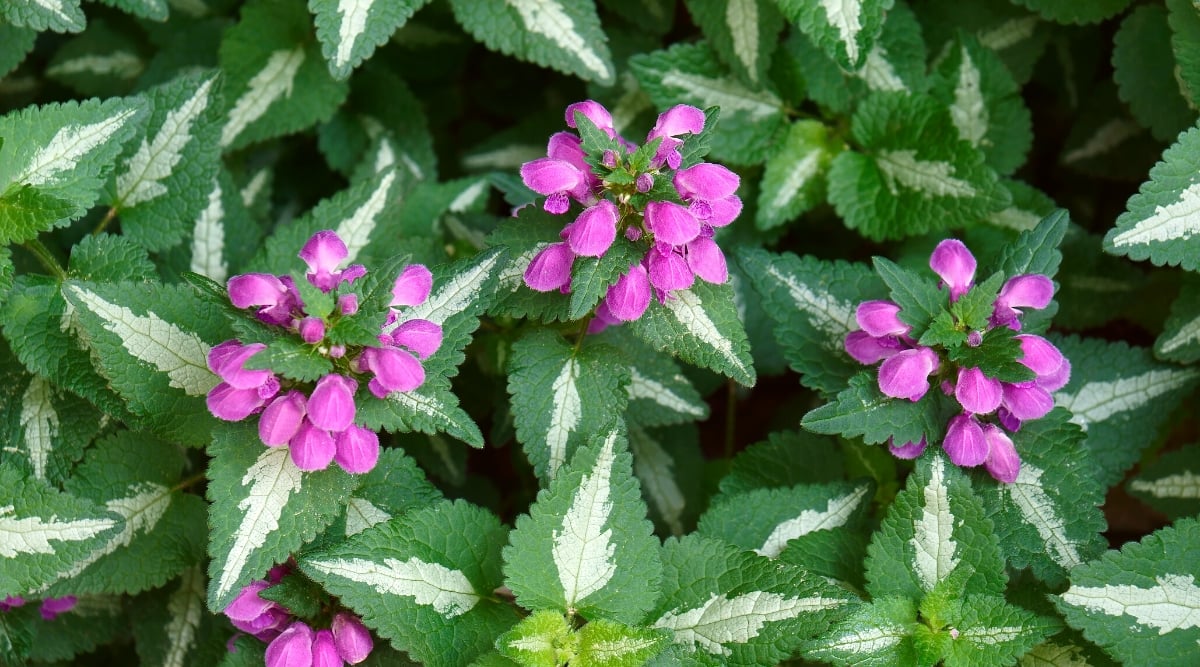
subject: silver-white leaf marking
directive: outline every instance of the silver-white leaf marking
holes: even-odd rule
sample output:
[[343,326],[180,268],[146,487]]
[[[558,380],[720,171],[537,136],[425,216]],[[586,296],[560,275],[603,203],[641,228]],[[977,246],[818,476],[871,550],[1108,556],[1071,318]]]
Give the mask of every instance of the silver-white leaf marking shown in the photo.
[[665,306],[688,332],[718,352],[723,358],[744,375],[749,375],[748,369],[733,351],[732,341],[723,335],[704,310],[700,297],[692,290],[679,290],[673,293],[674,298],[666,301]]
[[198,565],[184,571],[180,578],[180,587],[168,598],[167,609],[168,620],[164,629],[168,642],[167,652],[163,659],[162,667],[184,667],[188,654],[196,643],[196,637],[205,609],[205,581],[203,572]]
[[662,85],[677,89],[689,98],[697,100],[700,107],[720,106],[723,112],[730,113],[744,112],[752,120],[761,120],[781,113],[782,101],[772,93],[765,91],[754,91],[731,78],[712,78],[671,68],[663,77],[661,81]]
[[797,162],[787,167],[785,177],[766,207],[773,212],[780,211],[797,198],[801,191],[817,174],[823,152],[820,148],[814,147]]
[[347,505],[345,535],[348,537],[356,534],[374,525],[390,519],[391,515],[365,499],[353,497],[348,500]]
[[881,43],[876,43],[868,53],[862,68],[855,74],[860,78],[873,90],[884,92],[908,92],[908,87],[896,72],[891,62],[886,48]]
[[707,653],[723,656],[731,655],[732,651],[726,644],[744,644],[755,638],[767,622],[791,619],[808,612],[830,609],[843,605],[847,601],[836,598],[811,597],[805,598],[786,597],[774,592],[754,591],[731,598],[713,593],[707,601],[699,606],[689,610],[677,609],[666,613],[654,623],[653,627],[669,629],[674,632],[675,642],[693,651],[700,649]]
[[379,142],[379,147],[376,153],[374,164],[374,169],[375,173],[380,173],[396,164],[396,152],[390,140],[386,139]]
[[809,321],[826,335],[825,345],[831,349],[843,350],[843,342],[846,334],[857,327],[855,312],[856,308],[850,303],[839,299],[827,292],[817,292],[800,282],[793,276],[785,274],[773,265],[768,265],[767,270],[769,275],[787,288],[789,294],[796,304],[797,308],[810,315]]
[[1133,480],[1130,485],[1131,490],[1144,493],[1159,498],[1187,499],[1192,500],[1200,499],[1200,476],[1189,470],[1184,470],[1183,472],[1154,479],[1141,479]]
[[449,318],[465,310],[476,300],[492,270],[500,260],[501,253],[494,253],[491,257],[457,274],[433,293],[424,304],[411,307],[401,312],[400,322],[418,318],[425,319],[440,325],[444,324]]
[[730,32],[734,52],[738,59],[744,66],[752,82],[757,82],[757,65],[759,41],[758,26],[759,21],[757,0],[729,0],[726,5],[725,20]]
[[1142,127],[1135,122],[1124,118],[1114,118],[1104,124],[1082,145],[1064,154],[1061,160],[1065,163],[1072,163],[1106,154],[1126,140],[1142,132]]
[[237,101],[229,113],[228,120],[222,131],[220,143],[221,147],[229,147],[246,127],[263,116],[277,100],[291,96],[296,75],[305,59],[305,52],[301,46],[290,50],[279,50],[272,53],[263,69],[256,74],[249,80],[246,90]]
[[1001,493],[1007,494],[1026,522],[1034,527],[1045,544],[1051,558],[1065,569],[1069,570],[1082,562],[1076,542],[1067,536],[1065,522],[1054,502],[1046,492],[1042,482],[1043,471],[1027,461],[1023,461],[1018,477],[1012,485],[1001,485]]
[[920,515],[913,522],[914,535],[910,542],[914,550],[913,570],[925,591],[931,590],[936,584],[947,576],[958,566],[960,559],[956,556],[957,546],[953,539],[953,529],[955,518],[950,508],[948,488],[945,483],[945,461],[940,457],[933,457],[929,483],[922,489],[923,501]]
[[675,536],[681,536],[685,533],[681,517],[686,507],[686,499],[675,480],[674,469],[675,461],[656,439],[638,426],[630,424],[629,429],[629,441],[634,461],[634,472],[641,482],[644,490],[663,521]]
[[449,212],[461,213],[466,211],[482,196],[486,194],[490,184],[486,179],[478,179],[462,190],[450,203],[448,207]]
[[1160,344],[1159,351],[1163,354],[1168,354],[1186,345],[1196,341],[1200,341],[1200,317],[1197,317],[1184,325],[1175,333]]
[[587,651],[588,656],[596,662],[591,664],[604,664],[608,661],[617,659],[655,646],[660,640],[656,637],[625,637],[618,640],[597,641],[589,644]]
[[545,156],[546,148],[542,145],[516,144],[495,149],[471,154],[464,157],[462,161],[465,168],[473,170],[486,169],[515,169],[524,163]]
[[65,21],[72,25],[76,24],[65,12],[62,0],[32,0],[35,4],[51,12]]
[[428,563],[414,556],[405,561],[387,557],[381,563],[359,558],[351,559],[311,560],[306,563],[318,571],[370,586],[379,594],[413,598],[416,604],[430,607],[446,618],[453,618],[469,611],[480,599],[464,572],[450,569],[438,563]]
[[883,651],[897,645],[911,633],[903,627],[891,625],[882,625],[873,627],[858,627],[832,639],[824,641],[821,650],[826,650],[868,655]]
[[917,159],[915,150],[904,149],[900,150],[882,150],[876,156],[876,162],[884,178],[885,184],[893,195],[898,195],[897,185],[919,192],[924,198],[943,197],[965,198],[977,196],[976,189],[969,182],[953,177],[954,166],[946,162],[933,162]]
[[190,270],[205,276],[219,283],[224,283],[228,275],[228,264],[224,256],[225,241],[224,212],[222,201],[222,189],[218,181],[214,178],[213,187],[209,194],[207,206],[200,212],[194,225],[191,248]]
[[788,541],[817,530],[837,528],[845,524],[856,510],[868,491],[868,487],[862,486],[845,495],[829,499],[824,510],[803,510],[793,518],[778,524],[764,542],[762,546],[754,551],[761,555],[773,558],[778,557],[787,545]]
[[1200,371],[1192,369],[1159,369],[1110,381],[1087,382],[1071,393],[1061,391],[1054,395],[1057,406],[1065,407],[1073,413],[1070,421],[1077,424],[1086,432],[1090,425],[1105,421],[1115,415],[1140,408],[1159,396],[1164,395],[1188,384],[1200,376]]
[[105,143],[121,129],[129,118],[137,113],[137,109],[127,109],[98,122],[85,125],[70,125],[58,130],[47,145],[39,148],[15,181],[21,183],[40,186],[54,183],[61,172],[72,170],[93,150]]
[[617,565],[613,558],[616,548],[611,528],[604,529],[614,508],[610,497],[612,470],[615,459],[614,448],[618,432],[612,431],[604,440],[595,464],[590,473],[584,475],[566,513],[563,517],[561,530],[553,530],[552,555],[559,581],[563,588],[566,606],[572,608],[592,594],[604,588],[616,573]]
[[958,131],[959,137],[975,146],[979,146],[987,134],[989,123],[989,116],[982,89],[981,72],[974,63],[966,46],[962,45],[961,50],[962,59],[958,72],[958,80],[954,93],[954,101],[949,110],[954,124]]
[[1113,237],[1112,242],[1115,247],[1148,244],[1176,240],[1186,240],[1195,234],[1200,233],[1200,183],[1196,183],[1183,190],[1175,202],[1165,205],[1156,206],[1152,215],[1142,219],[1132,226]]
[[1038,16],[1032,14],[1027,16],[1008,20],[992,29],[978,34],[979,42],[987,48],[997,51],[1001,51],[1017,44],[1031,37],[1039,22]]
[[98,76],[111,76],[122,79],[132,79],[138,76],[144,69],[144,65],[141,59],[135,54],[128,51],[115,51],[105,54],[89,54],[57,63],[47,68],[46,73],[51,76],[57,76],[83,74]]
[[240,192],[240,195],[243,205],[248,208],[253,206],[264,189],[271,175],[270,169],[266,168],[262,168],[255,173]]
[[449,424],[455,423],[451,417],[444,403],[434,397],[414,391],[409,392],[393,392],[388,395],[388,400],[394,401],[406,408],[433,418],[442,423]]
[[580,363],[572,356],[567,361],[551,386],[552,403],[549,424],[546,436],[548,454],[547,477],[553,479],[558,469],[566,461],[566,451],[571,433],[577,430],[582,420],[583,410],[583,403],[576,384],[581,372]]
[[210,99],[209,94],[216,77],[210,77],[202,83],[188,100],[168,113],[153,140],[144,139],[127,164],[127,169],[119,174],[116,181],[118,197],[123,206],[130,207],[152,200],[167,193],[167,187],[161,182],[168,178],[183,157],[183,150],[192,138],[191,130],[193,125],[208,106]]
[[978,645],[992,645],[1015,641],[1029,630],[1022,626],[1004,626],[984,627],[975,627],[962,630],[958,639],[965,640]]
[[560,48],[577,58],[589,71],[594,72],[599,80],[610,80],[613,75],[608,66],[584,37],[578,32],[574,23],[561,4],[554,0],[505,0],[506,4],[514,8],[520,16],[527,30],[548,39]]
[[39,376],[33,376],[21,399],[21,410],[19,421],[35,478],[44,480],[50,453],[53,449],[54,439],[59,433],[59,418],[52,402],[52,387],[49,381]]
[[207,355],[210,348],[197,334],[184,331],[149,311],[144,316],[136,314],[126,307],[109,302],[93,292],[77,285],[69,284],[65,288],[88,309],[101,318],[103,327],[117,336],[128,353],[138,359],[149,363],[168,376],[169,386],[181,389],[189,396],[204,395],[217,384],[218,378],[207,368]]
[[[680,414],[689,415],[702,418],[707,414],[706,404],[690,402],[659,382],[643,375],[635,367],[631,367],[631,380],[627,388],[627,395],[630,400],[636,400],[640,399],[649,400],[664,408]],[[683,382],[687,382],[686,376],[676,375],[674,379]]]
[[549,242],[539,242],[532,248],[514,258],[500,273],[498,277],[499,288],[504,291],[515,292],[523,283],[524,273],[535,256],[552,243]]
[[862,0],[820,0],[820,4],[824,10],[829,24],[836,29],[845,49],[848,59],[852,63],[857,63],[859,55],[859,47],[856,40],[859,33],[862,29],[861,18]]
[[1115,584],[1096,587],[1073,585],[1061,596],[1065,603],[1083,608],[1090,612],[1114,616],[1131,615],[1141,625],[1157,629],[1160,636],[1175,630],[1200,627],[1200,590],[1191,574],[1163,574],[1154,576],[1158,585],[1152,588]]
[[364,203],[347,218],[339,223],[335,233],[346,243],[348,253],[343,262],[351,263],[356,259],[357,255],[369,242],[370,236],[376,225],[378,217],[388,203],[391,186],[395,181],[396,171],[389,171],[381,180],[380,184],[370,195]]
[[376,0],[339,0],[337,10],[341,17],[338,30],[338,43],[334,61],[338,67],[342,67],[350,60],[356,41],[365,31],[368,15]]
[[77,542],[90,539],[116,526],[118,521],[110,518],[94,518],[63,521],[54,516],[47,520],[36,516],[20,518],[15,517],[15,509],[13,505],[0,507],[0,556],[11,558],[21,554],[53,554],[56,550],[49,542]]
[[252,553],[263,546],[268,536],[279,528],[279,521],[289,500],[302,487],[302,472],[292,461],[287,447],[265,448],[240,481],[243,488],[249,486],[246,496],[236,505],[239,511],[244,512],[227,557],[222,567],[216,590],[216,598],[224,598],[237,585]]
[[986,219],[993,224],[1018,231],[1033,230],[1042,219],[1041,215],[1013,206],[989,214]]

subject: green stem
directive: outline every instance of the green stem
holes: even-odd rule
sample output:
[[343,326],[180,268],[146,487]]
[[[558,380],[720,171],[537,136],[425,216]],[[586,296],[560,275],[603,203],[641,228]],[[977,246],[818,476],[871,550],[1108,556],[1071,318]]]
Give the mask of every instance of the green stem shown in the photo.
[[584,339],[586,337],[590,321],[594,318],[595,314],[593,310],[582,320],[581,327],[577,335],[577,336],[572,357],[578,356]]
[[190,487],[206,479],[206,473],[202,472],[191,476],[182,480],[171,489],[171,492],[181,491]]
[[92,232],[92,236],[96,236],[104,232],[108,226],[117,215],[117,209],[115,206],[110,208],[105,215],[100,221]]
[[67,278],[66,272],[46,246],[41,243],[36,237],[23,243],[23,247],[35,256],[44,267],[55,277],[61,281]]

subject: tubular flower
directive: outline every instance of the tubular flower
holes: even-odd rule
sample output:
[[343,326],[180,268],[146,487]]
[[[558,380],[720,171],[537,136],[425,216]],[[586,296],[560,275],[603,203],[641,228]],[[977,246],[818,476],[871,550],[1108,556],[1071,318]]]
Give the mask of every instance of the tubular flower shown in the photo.
[[272,576],[268,580],[257,580],[244,587],[223,612],[236,628],[267,643],[265,664],[271,667],[339,667],[345,664],[359,664],[368,658],[374,646],[370,632],[354,614],[342,610],[335,614],[330,627],[317,629],[293,616],[286,608],[272,601],[265,600],[259,595],[281,579]]
[[[1042,309],[1051,302],[1054,286],[1049,277],[1038,274],[1021,274],[1008,279],[993,300],[991,315],[965,315],[954,306],[948,311],[960,338],[957,351],[941,343],[926,347],[916,342],[910,326],[901,317],[901,307],[893,301],[875,300],[860,303],[854,315],[859,328],[846,334],[843,345],[848,355],[864,365],[879,364],[877,380],[880,391],[888,397],[919,401],[925,398],[933,378],[946,396],[952,398],[960,412],[949,420],[941,446],[952,462],[963,467],[983,466],[998,482],[1013,483],[1020,472],[1020,457],[1008,432],[1018,431],[1024,421],[1041,418],[1054,408],[1053,392],[1068,383],[1071,364],[1051,342],[1034,334],[1012,334],[1021,329],[1022,308]],[[972,292],[977,265],[974,257],[962,242],[949,238],[939,243],[931,255],[930,266],[940,279],[939,286],[947,288],[950,305]],[[1018,371],[998,371],[996,366],[964,364],[964,358],[986,359],[990,357],[966,355],[964,351],[987,346],[992,339],[1017,341],[1021,353],[1014,359],[1034,376],[1025,380]],[[897,445],[889,440],[889,449],[898,458],[914,458],[924,453],[926,439]],[[958,318],[971,318],[973,329]]]
[[647,144],[654,143],[653,155],[620,136],[614,128],[612,115],[598,102],[589,99],[566,107],[567,126],[577,130],[583,117],[614,141],[600,153],[589,157],[583,152],[583,140],[566,131],[551,135],[546,156],[521,165],[522,180],[534,191],[545,196],[544,209],[557,215],[567,212],[573,199],[585,208],[561,230],[562,242],[546,244],[535,253],[524,271],[524,282],[531,290],[569,293],[576,257],[600,258],[607,254],[620,237],[638,245],[642,257],[609,285],[588,327],[595,332],[607,326],[640,318],[654,299],[664,304],[677,291],[690,288],[697,279],[720,285],[730,278],[725,256],[713,237],[715,229],[729,224],[741,213],[742,203],[735,193],[741,182],[738,175],[724,166],[706,163],[684,165],[681,149],[687,137],[704,131],[705,113],[694,106],[678,105],[662,113],[646,139]]
[[[330,296],[336,305],[324,317],[308,312],[290,277],[256,273],[235,276],[229,280],[229,296],[236,307],[253,308],[256,318],[292,334],[328,361],[330,371],[319,377],[293,377],[254,365],[268,365],[268,345],[230,340],[213,347],[208,354],[208,368],[222,380],[206,396],[210,413],[222,420],[239,421],[258,414],[259,438],[268,447],[286,446],[293,462],[303,471],[321,470],[334,462],[353,475],[371,471],[379,457],[378,435],[357,424],[356,394],[361,383],[366,382],[371,393],[382,398],[395,391],[412,391],[423,383],[425,376],[421,361],[438,351],[442,341],[442,327],[428,320],[406,316],[408,307],[424,304],[432,290],[432,273],[422,265],[408,265],[394,279],[386,312],[360,315],[360,297],[352,291],[355,281],[367,273],[361,264],[340,268],[348,256],[347,246],[333,231],[325,230],[312,235],[297,255],[307,264],[306,280]],[[337,325],[343,318],[380,317],[377,345],[350,344],[340,338]]]

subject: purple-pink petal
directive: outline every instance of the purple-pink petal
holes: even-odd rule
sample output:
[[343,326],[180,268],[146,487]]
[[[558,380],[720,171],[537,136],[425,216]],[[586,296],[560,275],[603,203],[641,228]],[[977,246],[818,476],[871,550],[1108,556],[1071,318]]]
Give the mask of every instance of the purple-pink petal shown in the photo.
[[1055,407],[1053,399],[1050,393],[1033,381],[1018,383],[1003,383],[1004,396],[1003,403],[1012,416],[1022,421],[1041,418]]
[[541,158],[523,164],[520,169],[521,176],[524,182],[529,188],[542,195],[548,195],[572,191],[585,181],[586,177],[583,171],[568,161],[554,158]]
[[211,414],[224,421],[239,421],[246,418],[264,404],[264,399],[260,395],[257,389],[236,389],[225,382],[221,382],[208,392],[206,399],[206,404]]
[[966,412],[976,414],[989,414],[999,407],[1003,398],[1003,390],[1001,382],[984,374],[982,370],[976,367],[960,368],[955,387],[955,397]]
[[419,358],[424,359],[433,354],[439,349],[443,339],[443,328],[439,325],[426,319],[414,319],[403,322],[394,329],[391,334],[391,339],[394,344],[408,348],[417,354]]
[[582,172],[588,173],[590,169],[585,160],[586,156],[582,149],[580,138],[568,132],[557,132],[548,139],[547,152],[549,158],[565,161],[573,165]]
[[673,202],[653,201],[646,204],[644,214],[647,227],[654,236],[656,242],[671,245],[683,245],[695,239],[700,233],[700,223],[690,213],[687,208]]
[[256,580],[243,587],[235,597],[223,611],[226,616],[233,620],[248,622],[252,621],[278,605],[271,601],[263,600],[258,594],[270,585],[266,580]]
[[1039,381],[1044,377],[1055,374],[1066,360],[1057,347],[1041,336],[1030,334],[1021,334],[1013,337],[1020,343],[1022,354],[1018,361],[1035,372],[1038,377]]
[[888,446],[891,453],[898,458],[909,460],[914,459],[921,455],[927,447],[927,440],[923,437],[917,442],[908,442],[897,447],[890,439]]
[[59,614],[67,612],[75,608],[77,604],[77,597],[73,595],[70,595],[61,597],[45,599],[41,604],[39,610],[40,615],[44,620],[51,621],[55,619]]
[[335,436],[336,451],[334,461],[347,472],[353,474],[360,474],[368,472],[374,468],[378,460],[380,450],[378,436],[374,431],[356,425],[352,425]]
[[942,446],[952,462],[958,466],[971,467],[984,463],[988,456],[989,446],[981,426],[971,415],[958,415],[950,419]]
[[359,304],[358,295],[353,293],[342,294],[338,298],[337,305],[339,313],[344,316],[350,316],[358,312]]
[[348,257],[348,250],[345,244],[333,230],[322,230],[313,235],[304,245],[299,253],[299,257],[304,260],[310,269],[306,276],[312,284],[325,292],[332,290],[338,283],[341,277],[336,268]]
[[705,116],[702,110],[693,106],[680,104],[672,107],[659,115],[654,126],[648,135],[647,142],[659,137],[677,137],[685,133],[698,134],[703,130],[705,123]]
[[422,304],[428,299],[432,285],[432,275],[428,268],[419,264],[413,264],[405,267],[394,281],[391,300],[388,306],[414,306]]
[[290,456],[294,464],[300,469],[306,471],[316,471],[326,469],[333,459],[336,452],[335,442],[328,432],[313,425],[308,419],[304,419],[301,424],[296,434],[289,443]]
[[742,209],[742,200],[734,194],[724,198],[706,202],[709,208],[709,216],[703,221],[713,227],[722,227],[727,225],[737,218]]
[[569,283],[572,265],[575,255],[566,242],[551,244],[536,254],[524,272],[524,280],[526,285],[535,291],[548,292],[558,290]]
[[323,320],[319,318],[311,316],[307,316],[301,320],[298,326],[298,331],[302,340],[306,343],[310,344],[314,344],[318,343],[324,339],[325,331],[325,324]]
[[865,365],[872,365],[893,356],[905,348],[895,337],[874,337],[864,331],[852,331],[847,334],[844,340],[844,346],[847,353],[855,360]]
[[651,285],[662,291],[670,291],[690,288],[694,281],[694,275],[687,262],[680,253],[672,252],[664,253],[652,250],[647,255],[647,268]]
[[318,428],[335,433],[343,430],[353,423],[356,411],[353,395],[357,388],[357,382],[343,375],[337,374],[328,374],[318,381],[307,402],[308,419]]
[[410,353],[399,348],[390,347],[386,348],[366,348],[362,356],[367,368],[376,375],[370,382],[369,388],[377,397],[384,398],[389,393],[396,391],[406,392],[417,388],[424,382],[425,374],[420,362]]
[[373,649],[373,640],[369,631],[356,616],[342,611],[334,617],[331,627],[338,650],[342,658],[349,664],[357,664],[365,660],[370,654]]
[[901,351],[885,360],[879,368],[878,382],[880,390],[886,395],[897,398],[906,398],[912,401],[916,401],[923,397],[930,387],[928,376],[938,367],[938,357],[930,348],[920,347]]
[[1053,283],[1047,276],[1040,274],[1024,274],[1010,278],[1003,286],[997,299],[997,304],[1003,303],[1006,307],[1015,308],[1027,307],[1037,309],[1045,308],[1053,298],[1054,288]]
[[983,425],[984,436],[989,446],[989,451],[985,467],[991,476],[1002,483],[1014,483],[1019,475],[1020,467],[1020,458],[1011,439],[998,427],[992,424]]
[[912,328],[899,319],[900,306],[892,301],[882,300],[869,300],[860,303],[856,310],[855,317],[857,322],[861,329],[873,337],[895,336],[906,335]]
[[295,436],[306,414],[306,402],[303,394],[296,390],[290,390],[287,394],[277,397],[266,406],[259,420],[259,435],[263,443],[269,446],[278,446],[286,444]]
[[235,307],[242,308],[253,306],[274,306],[284,300],[288,290],[286,284],[274,275],[262,273],[248,273],[234,276],[228,280],[227,286],[231,302]]
[[740,176],[723,166],[711,163],[700,163],[676,172],[673,178],[673,184],[682,200],[698,199],[708,201],[723,199],[734,194],[740,184]]
[[312,667],[312,652],[313,632],[307,624],[301,621],[295,621],[268,645],[265,654],[265,667]]
[[698,237],[686,245],[686,257],[689,268],[702,279],[712,284],[724,284],[728,278],[728,270],[725,257],[721,249],[711,238],[703,237]]
[[962,242],[955,239],[946,239],[937,246],[931,255],[930,262],[930,267],[942,280],[949,287],[951,300],[955,300],[969,289],[972,285],[977,265],[976,261],[972,254]]
[[625,274],[618,279],[607,291],[605,300],[609,313],[619,321],[632,321],[638,319],[645,311],[649,304],[651,297],[651,287],[648,274],[644,266],[636,264]]
[[572,225],[566,239],[569,246],[577,256],[600,257],[609,249],[615,239],[618,220],[618,209],[611,201],[604,199],[583,211]]
[[591,99],[567,105],[565,112],[565,121],[569,128],[577,129],[576,118],[576,113],[581,113],[595,125],[606,132],[609,136],[613,136],[613,122],[611,114],[604,106]]
[[316,631],[312,644],[312,667],[344,667],[344,661],[338,653],[332,633],[328,628]]

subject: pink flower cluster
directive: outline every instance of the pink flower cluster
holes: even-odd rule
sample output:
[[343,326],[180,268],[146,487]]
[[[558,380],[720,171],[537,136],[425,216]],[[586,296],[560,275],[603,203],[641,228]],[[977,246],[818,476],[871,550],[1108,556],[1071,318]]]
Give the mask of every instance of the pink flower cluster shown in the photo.
[[[44,599],[39,607],[39,613],[44,620],[49,621],[55,620],[59,614],[67,612],[75,608],[78,601],[77,596],[70,595],[61,597]],[[24,606],[27,601],[19,596],[6,596],[0,603],[0,613],[7,612],[12,609]]]
[[[346,664],[357,664],[365,660],[373,650],[373,641],[369,631],[356,616],[344,611],[337,613],[333,618],[330,628],[315,630],[305,622],[295,619],[290,612],[276,602],[262,599],[258,594],[273,584],[268,580],[258,580],[243,588],[236,598],[225,608],[224,613],[236,628],[269,643],[265,655],[265,667],[341,667]],[[281,575],[276,567],[270,578],[277,583]]]
[[260,440],[269,447],[287,445],[293,462],[303,471],[323,470],[333,461],[351,474],[369,472],[376,464],[379,452],[378,434],[354,423],[356,415],[355,394],[360,383],[354,376],[369,376],[368,389],[380,399],[392,392],[408,392],[420,386],[426,377],[421,362],[441,346],[442,330],[438,324],[419,318],[401,320],[400,307],[419,305],[428,300],[433,276],[423,265],[408,265],[394,281],[387,319],[380,325],[379,345],[347,350],[344,345],[326,344],[326,331],[341,318],[357,315],[360,297],[350,288],[367,270],[359,264],[339,269],[349,253],[341,239],[332,231],[321,231],[310,238],[298,255],[308,266],[307,281],[325,293],[337,292],[337,308],[324,319],[309,314],[291,277],[259,273],[236,275],[227,283],[231,301],[238,308],[253,308],[259,321],[294,332],[334,363],[334,371],[318,379],[310,391],[305,384],[281,377],[268,369],[247,369],[248,361],[268,347],[262,343],[244,344],[237,340],[228,340],[210,349],[207,366],[222,380],[206,396],[211,414],[226,421],[239,421],[258,413]]
[[[599,157],[609,174],[598,175],[587,162],[580,137],[566,131],[554,134],[548,142],[547,157],[528,162],[519,170],[526,185],[546,198],[543,209],[553,214],[566,214],[573,199],[586,208],[560,232],[562,240],[543,249],[532,259],[524,275],[525,283],[534,290],[569,292],[574,258],[604,256],[620,232],[630,241],[641,241],[648,247],[641,261],[628,269],[609,289],[595,313],[602,326],[640,318],[653,296],[663,303],[673,291],[690,288],[697,277],[711,283],[723,283],[729,278],[724,254],[713,239],[714,229],[731,223],[741,211],[742,202],[735,194],[740,178],[724,166],[703,162],[682,169],[681,136],[703,131],[706,115],[696,107],[678,105],[661,114],[645,141],[659,143],[646,168],[638,169],[630,157],[638,147],[616,134],[610,112],[591,99],[566,107],[566,125],[575,129],[577,112],[618,142],[624,151],[608,150]],[[668,178],[673,190],[653,189]]]
[[[942,392],[955,398],[962,412],[950,419],[942,445],[953,464],[970,467],[982,464],[995,479],[1009,484],[1017,479],[1021,461],[1007,432],[1019,431],[1023,421],[1041,418],[1054,407],[1052,392],[1068,383],[1071,364],[1051,342],[1034,334],[1016,334],[1022,355],[1015,360],[1035,373],[1034,379],[1021,382],[1004,382],[988,375],[978,367],[958,367],[940,356],[936,349],[918,344],[910,335],[912,328],[899,318],[900,306],[892,301],[865,301],[857,308],[856,319],[860,329],[846,334],[845,349],[852,358],[868,366],[881,362],[878,373],[879,390],[890,397],[919,401],[930,390],[930,376],[939,378]],[[985,333],[996,326],[1021,331],[1021,308],[1044,309],[1053,297],[1054,285],[1046,275],[1024,274],[1007,279],[996,298],[987,330],[967,332],[966,344],[977,348],[982,342]],[[932,254],[929,265],[948,289],[952,304],[973,288],[977,261],[962,242],[952,239],[941,241]],[[923,452],[927,443],[923,437],[920,441],[891,446],[891,451],[900,458],[914,458]]]

